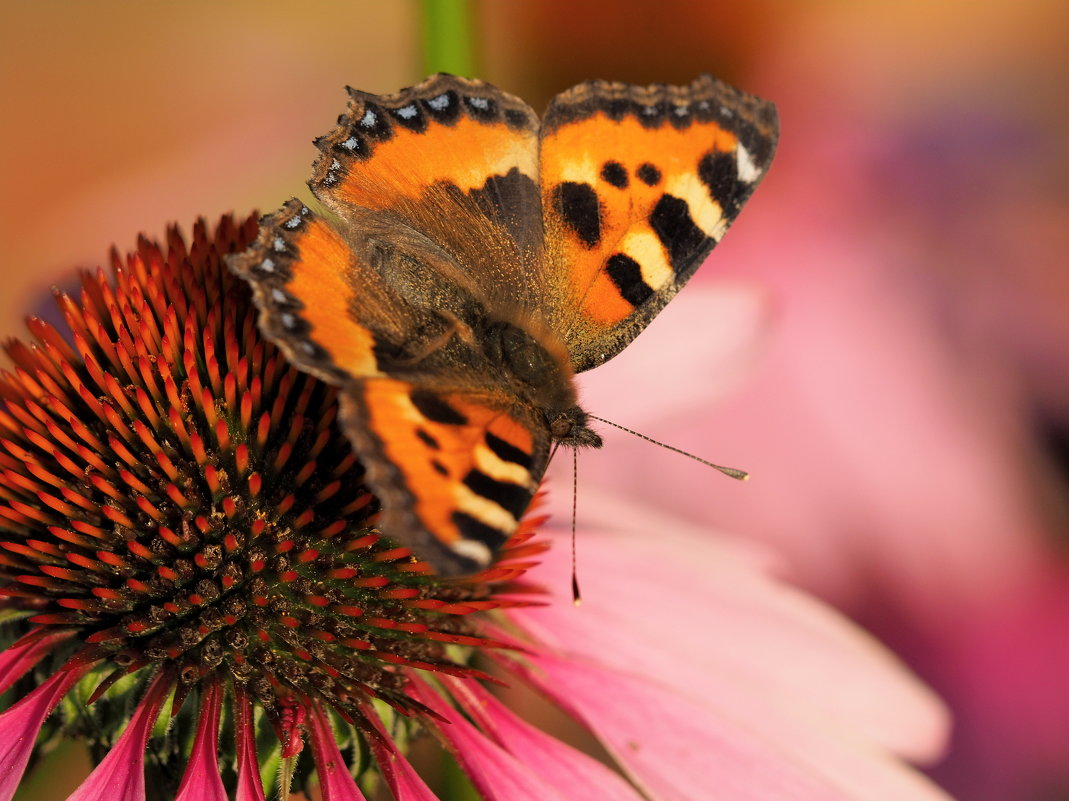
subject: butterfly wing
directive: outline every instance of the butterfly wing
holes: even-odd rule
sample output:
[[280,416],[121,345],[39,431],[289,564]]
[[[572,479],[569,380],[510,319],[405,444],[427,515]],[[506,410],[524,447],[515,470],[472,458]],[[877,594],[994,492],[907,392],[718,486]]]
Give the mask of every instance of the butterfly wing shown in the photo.
[[[367,483],[383,505],[382,530],[411,547],[445,576],[484,568],[516,528],[548,464],[550,437],[546,421],[502,385],[499,368],[490,363],[477,343],[468,343],[450,327],[450,308],[460,314],[460,295],[446,296],[440,308],[419,293],[432,290],[417,283],[423,256],[414,245],[397,254],[355,249],[336,227],[295,200],[263,220],[257,242],[230,265],[251,283],[262,329],[298,366],[342,387],[342,425],[366,468]],[[390,262],[410,260],[411,269]]]
[[416,231],[447,254],[463,275],[445,275],[446,280],[477,286],[486,305],[501,303],[516,308],[537,306],[541,284],[537,279],[543,235],[538,184],[538,118],[522,100],[480,81],[440,74],[393,95],[374,95],[350,89],[350,102],[335,131],[316,141],[321,153],[308,184],[317,198],[346,221],[358,210],[376,212],[391,223]]
[[576,373],[596,366],[622,350],[649,322],[694,273],[724,233],[771,164],[779,128],[774,106],[705,75],[686,87],[655,85],[644,87],[598,81],[584,83],[556,97],[547,110],[541,130],[541,187],[547,240],[546,269],[557,305],[550,313],[560,327]]
[[417,386],[392,378],[359,381],[343,395],[342,423],[367,468],[367,481],[383,504],[382,529],[387,532],[404,532],[403,540],[443,575],[465,574],[487,566],[515,530],[539,485],[549,459],[550,432],[529,410],[504,393],[459,391]]
[[479,339],[479,326],[492,306],[501,318],[504,297],[515,307],[529,304],[540,283],[530,279],[540,258],[542,229],[537,186],[537,118],[522,102],[483,83],[438,75],[396,95],[376,96],[354,91],[337,130],[317,141],[321,152],[310,185],[318,199],[338,216],[329,219],[294,199],[262,221],[259,240],[231,266],[251,283],[263,330],[300,367],[342,387],[342,425],[367,469],[367,482],[383,504],[382,530],[410,546],[442,574],[466,573],[485,565],[514,531],[547,466],[550,438],[546,420],[515,395]]

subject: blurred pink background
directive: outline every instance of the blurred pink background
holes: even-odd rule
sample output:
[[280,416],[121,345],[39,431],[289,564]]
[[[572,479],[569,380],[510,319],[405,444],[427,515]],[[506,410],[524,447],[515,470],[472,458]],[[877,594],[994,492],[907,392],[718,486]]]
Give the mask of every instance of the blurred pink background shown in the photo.
[[[946,697],[958,718],[952,750],[932,774],[959,797],[981,801],[1052,801],[1069,797],[1069,537],[1069,269],[1069,6],[1059,0],[910,2],[565,2],[476,4],[481,76],[541,107],[553,94],[586,78],[683,82],[706,70],[779,104],[783,132],[776,164],[732,232],[694,282],[701,287],[755,287],[765,323],[730,391],[710,391],[703,361],[667,382],[651,378],[659,357],[636,346],[590,379],[591,395],[614,388],[615,403],[594,412],[712,459],[753,471],[749,485],[736,485],[672,455],[610,433],[606,452],[583,458],[580,481],[624,489],[716,529],[769,541],[783,553],[790,576],[868,626]],[[140,232],[158,236],[166,223],[274,207],[305,188],[317,136],[329,130],[345,102],[343,85],[387,92],[422,78],[419,5],[415,3],[9,3],[0,35],[2,212],[0,216],[0,333],[21,334],[21,321],[73,267],[98,265],[112,243],[128,248]],[[655,324],[658,340],[682,349],[713,332],[697,316],[669,311]],[[667,400],[652,413],[629,416],[629,394],[638,407],[653,393]],[[24,797],[63,797],[55,786]]]

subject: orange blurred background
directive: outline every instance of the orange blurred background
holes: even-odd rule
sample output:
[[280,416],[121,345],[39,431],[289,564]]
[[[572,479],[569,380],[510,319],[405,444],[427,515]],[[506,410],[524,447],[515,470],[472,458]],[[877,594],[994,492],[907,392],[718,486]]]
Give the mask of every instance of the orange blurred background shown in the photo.
[[[771,541],[788,556],[799,582],[874,628],[953,703],[959,722],[950,756],[933,774],[964,799],[1052,801],[1069,797],[1069,576],[1065,561],[1069,424],[1069,5],[1060,0],[728,2],[555,0],[511,4],[488,1],[473,6],[480,77],[523,96],[538,110],[557,92],[588,78],[685,83],[705,71],[778,103],[783,129],[777,164],[700,280],[725,276],[766,286],[776,310],[768,359],[722,412],[708,412],[709,437],[693,443],[690,419],[663,428],[675,443],[755,471],[764,488],[728,500],[702,518],[722,529]],[[344,84],[375,92],[393,91],[423,77],[418,2],[188,2],[143,4],[98,0],[92,3],[7,3],[0,35],[1,107],[0,334],[20,335],[22,317],[47,303],[47,290],[76,267],[101,264],[110,245],[133,246],[138,233],[160,235],[166,223],[274,207],[304,187],[315,152],[310,139],[329,130],[345,103]],[[946,409],[923,431],[895,404],[877,405],[902,389],[920,410]],[[666,486],[660,500],[685,507],[707,476]],[[858,364],[894,390],[855,386]],[[881,476],[865,484],[873,500],[852,489],[865,469]],[[829,419],[794,415],[801,397]],[[987,470],[974,483],[953,481],[979,463]],[[640,469],[631,474],[638,490],[656,480]],[[922,538],[917,520],[938,521]]]

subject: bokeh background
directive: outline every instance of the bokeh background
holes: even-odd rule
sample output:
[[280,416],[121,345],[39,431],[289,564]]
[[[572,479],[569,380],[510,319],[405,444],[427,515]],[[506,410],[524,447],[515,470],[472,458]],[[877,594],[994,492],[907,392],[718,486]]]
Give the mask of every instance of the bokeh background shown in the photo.
[[[765,324],[731,392],[711,392],[701,360],[665,384],[639,356],[604,368],[620,386],[614,408],[595,411],[703,455],[750,469],[756,478],[741,488],[666,453],[611,435],[607,454],[585,458],[580,480],[627,490],[721,531],[765,540],[783,553],[787,575],[869,627],[948,700],[957,719],[949,754],[930,772],[957,797],[979,801],[1063,801],[1069,797],[1069,271],[1069,7],[1060,0],[836,0],[731,2],[550,0],[510,3],[471,3],[474,73],[542,107],[553,94],[586,78],[684,82],[705,71],[778,103],[782,122],[781,148],[771,173],[696,283],[758,288]],[[100,264],[110,245],[132,246],[139,231],[158,236],[168,222],[272,208],[303,189],[315,151],[309,140],[329,130],[344,104],[343,85],[388,92],[422,78],[424,8],[419,2],[69,2],[9,3],[0,30],[0,335],[13,335],[74,267]],[[68,762],[28,787],[24,799],[63,798],[85,768],[75,748]],[[654,327],[682,353],[712,330],[668,312]],[[627,404],[652,393],[668,393],[678,402],[673,413],[633,420]]]

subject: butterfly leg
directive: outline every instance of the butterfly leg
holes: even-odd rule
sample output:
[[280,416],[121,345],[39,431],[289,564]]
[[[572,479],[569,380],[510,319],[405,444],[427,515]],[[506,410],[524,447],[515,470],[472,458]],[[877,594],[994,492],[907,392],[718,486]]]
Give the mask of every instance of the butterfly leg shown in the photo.
[[471,327],[451,312],[444,310],[434,310],[434,312],[445,324],[443,329],[429,338],[416,342],[416,348],[397,357],[397,366],[409,367],[419,363],[429,356],[445,347],[455,335],[468,345],[475,345],[475,337]]

